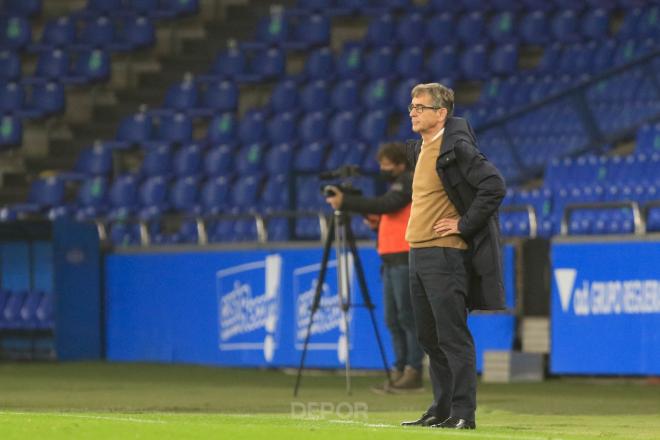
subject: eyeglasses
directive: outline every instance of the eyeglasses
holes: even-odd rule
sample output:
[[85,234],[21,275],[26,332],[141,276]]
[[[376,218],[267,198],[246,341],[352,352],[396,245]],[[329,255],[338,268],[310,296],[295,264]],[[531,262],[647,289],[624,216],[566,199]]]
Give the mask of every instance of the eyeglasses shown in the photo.
[[435,106],[427,106],[419,104],[417,105],[413,105],[411,104],[407,106],[409,113],[414,109],[417,114],[421,113],[426,109],[438,110],[439,109],[443,107]]

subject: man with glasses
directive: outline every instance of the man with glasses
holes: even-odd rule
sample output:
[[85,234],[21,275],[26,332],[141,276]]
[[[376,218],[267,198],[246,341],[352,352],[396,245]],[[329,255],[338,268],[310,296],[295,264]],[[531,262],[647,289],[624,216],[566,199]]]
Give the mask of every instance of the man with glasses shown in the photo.
[[454,95],[452,90],[438,83],[416,85],[411,92],[412,101],[408,108],[413,130],[421,136],[421,140],[407,144],[408,159],[414,172],[411,213],[405,237],[410,245],[410,277],[412,302],[418,338],[423,349],[429,356],[434,401],[418,420],[401,423],[405,426],[413,425],[460,429],[474,429],[476,404],[476,358],[473,340],[466,321],[469,310],[495,310],[504,308],[504,296],[497,210],[505,194],[505,183],[500,173],[477,148],[475,135],[465,119],[453,117]]

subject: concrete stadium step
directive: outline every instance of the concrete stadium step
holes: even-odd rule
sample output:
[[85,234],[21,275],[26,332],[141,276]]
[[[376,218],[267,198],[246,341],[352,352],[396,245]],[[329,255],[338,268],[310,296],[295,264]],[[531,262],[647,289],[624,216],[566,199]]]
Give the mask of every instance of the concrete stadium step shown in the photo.
[[546,354],[550,352],[550,326],[548,317],[524,317],[522,320],[522,350],[527,353],[537,353]]
[[536,353],[526,353],[514,351],[496,351],[485,351],[484,355],[482,377],[483,382],[488,383],[532,382],[539,382],[543,380],[544,376],[544,355]]
[[19,187],[14,186],[10,186],[0,187],[0,206],[11,204],[22,203],[26,201],[28,197],[29,193],[29,187],[27,183]]

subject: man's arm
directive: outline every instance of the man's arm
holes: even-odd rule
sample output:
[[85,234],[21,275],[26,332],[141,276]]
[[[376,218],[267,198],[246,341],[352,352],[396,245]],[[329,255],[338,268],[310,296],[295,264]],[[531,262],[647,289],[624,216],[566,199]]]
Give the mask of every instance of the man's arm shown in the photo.
[[455,147],[455,151],[458,165],[463,176],[470,185],[476,189],[476,195],[471,205],[461,218],[458,224],[458,230],[462,236],[471,237],[484,227],[489,219],[498,209],[506,193],[505,180],[495,166],[485,158],[486,157],[472,145],[462,140]]
[[343,210],[361,213],[382,214],[395,212],[403,208],[411,202],[412,194],[412,180],[409,172],[404,172],[392,185],[388,191],[381,196],[375,197],[366,197],[354,195],[344,194],[341,209]]

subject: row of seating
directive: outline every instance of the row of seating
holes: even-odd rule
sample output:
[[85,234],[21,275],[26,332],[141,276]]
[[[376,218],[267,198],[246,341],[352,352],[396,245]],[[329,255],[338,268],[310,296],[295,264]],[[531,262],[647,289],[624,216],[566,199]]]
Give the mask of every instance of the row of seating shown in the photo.
[[27,291],[11,292],[0,288],[0,331],[17,331],[50,330],[54,330],[54,311],[55,305],[54,298],[54,294],[33,290]]

